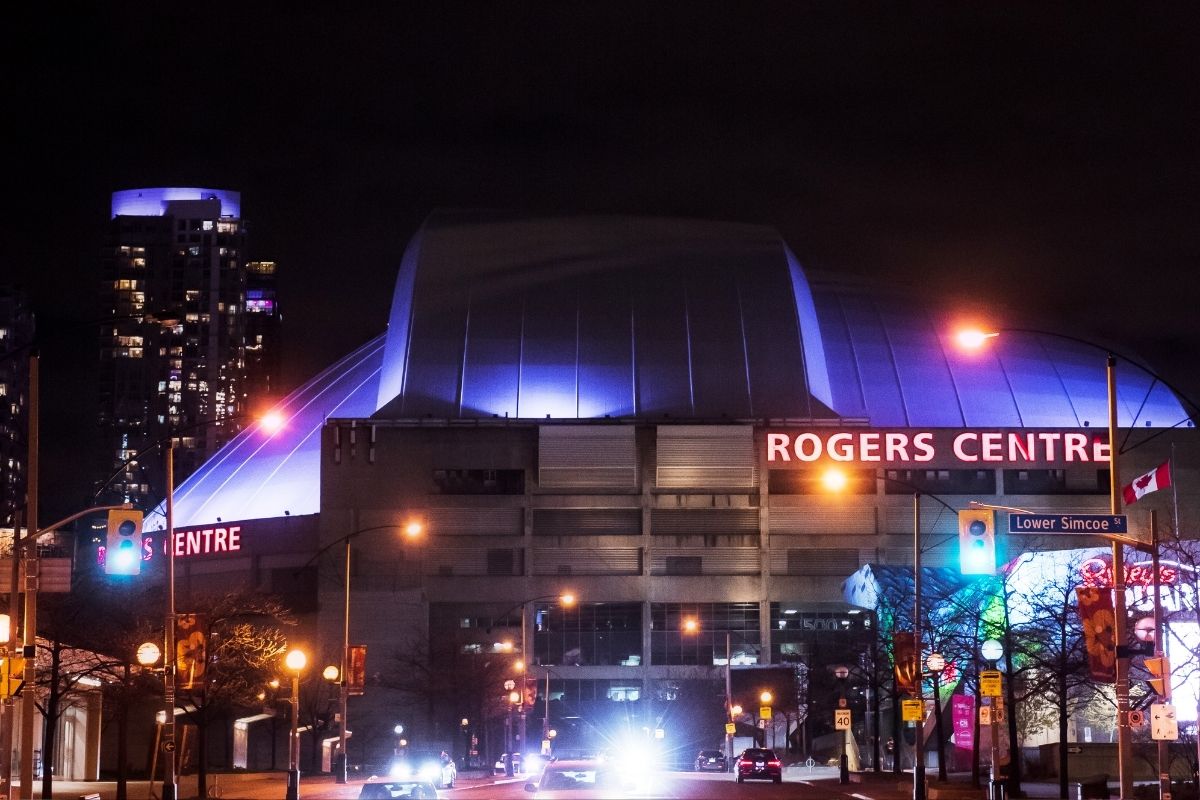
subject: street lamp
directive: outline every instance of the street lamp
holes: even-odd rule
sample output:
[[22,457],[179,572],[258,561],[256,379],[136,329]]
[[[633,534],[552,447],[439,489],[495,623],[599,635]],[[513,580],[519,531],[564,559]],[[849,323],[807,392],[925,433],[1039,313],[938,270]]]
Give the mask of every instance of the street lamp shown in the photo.
[[351,571],[351,541],[358,535],[374,531],[399,529],[408,541],[420,540],[425,531],[424,522],[419,517],[410,516],[400,522],[367,527],[350,532],[319,549],[300,569],[306,568],[328,551],[339,544],[344,544],[344,579],[342,641],[340,660],[338,667],[339,697],[339,731],[337,752],[334,759],[333,768],[336,783],[344,785],[347,781],[347,746],[349,679]]
[[[727,630],[725,634],[725,696],[724,700],[726,721],[726,752],[728,769],[733,770],[733,742],[734,734],[730,730],[729,726],[736,725],[735,719],[741,712],[740,706],[735,707],[732,703],[731,688],[731,632]],[[695,618],[690,617],[683,620],[682,629],[684,633],[692,634],[699,632],[699,623]]]
[[944,656],[934,651],[927,658],[925,664],[932,677],[932,687],[935,705],[934,705],[937,742],[938,762],[938,779],[943,782],[947,780],[946,767],[945,742],[939,683],[940,675],[947,665]]
[[[989,332],[970,329],[959,331],[955,337],[962,350],[979,350],[991,340],[1006,334],[1045,336],[1071,342],[1106,353],[1105,367],[1109,456],[1110,513],[1115,516],[1122,512],[1122,500],[1119,461],[1116,367],[1117,357],[1133,366],[1164,386],[1191,407],[1193,412],[1200,410],[1199,406],[1169,382],[1136,361],[1109,348],[1077,337],[1041,330],[1014,328],[1004,328]],[[1127,612],[1126,608],[1123,543],[1117,539],[1111,538],[1113,579],[1114,635],[1117,647],[1115,670],[1115,687],[1117,698],[1117,753],[1121,798],[1133,795],[1132,756],[1132,732],[1129,723],[1129,657],[1121,653],[1126,641]],[[1019,760],[1014,757],[1014,781],[1019,781]],[[1010,721],[1010,732],[1016,721]]]
[[[843,785],[849,784],[848,758],[846,745],[847,731],[843,730],[838,732],[840,743],[839,774],[839,782]],[[838,707],[842,708],[847,706],[846,687],[846,681],[850,672],[848,667],[844,665],[835,665],[833,672],[839,683]]]
[[293,649],[285,656],[285,667],[292,672],[292,688],[290,700],[291,712],[291,718],[289,744],[289,764],[286,795],[285,800],[298,800],[298,788],[300,775],[299,762],[299,686],[300,674],[307,664],[307,655],[299,649]]
[[[913,571],[914,611],[912,623],[914,648],[914,682],[915,698],[924,710],[923,683],[921,678],[920,657],[922,646],[922,582],[920,518],[921,512],[921,496],[928,496],[957,516],[957,511],[938,496],[924,491],[915,485],[886,475],[878,475],[880,479],[912,490],[913,506]],[[917,732],[913,784],[913,800],[926,800],[923,725],[923,719]],[[838,491],[848,484],[847,476],[838,469],[829,469],[820,477],[823,485],[832,491]]]
[[[527,636],[527,604],[535,602],[554,599],[564,608],[569,608],[577,604],[577,597],[573,592],[565,591],[557,594],[547,594],[528,598],[512,606],[495,618],[504,619],[514,611],[520,609],[521,615],[521,662],[516,668],[521,674],[521,692],[525,691],[526,671],[530,665]],[[546,686],[541,740],[547,741],[549,728],[549,711],[550,693],[549,689],[550,673],[548,667],[545,671]],[[522,706],[520,718],[521,728],[519,736],[522,746],[525,744],[526,732],[525,728],[526,716]],[[509,764],[505,771],[507,775],[512,767],[512,753],[509,751]],[[506,641],[507,650],[511,650],[512,644]]]

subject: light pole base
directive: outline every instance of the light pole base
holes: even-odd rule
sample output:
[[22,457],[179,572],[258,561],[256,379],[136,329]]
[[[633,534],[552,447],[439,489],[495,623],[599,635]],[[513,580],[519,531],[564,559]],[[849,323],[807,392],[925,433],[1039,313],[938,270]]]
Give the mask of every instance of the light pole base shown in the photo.
[[287,787],[285,800],[299,800],[299,786],[300,772],[298,768],[294,770],[288,770]]
[[839,772],[839,779],[841,784],[845,785],[850,783],[848,764],[848,755],[843,753],[840,757]]
[[344,785],[347,781],[347,760],[346,756],[343,752],[339,751],[334,760],[333,767],[333,772],[335,779],[335,783]]
[[162,789],[162,800],[177,800],[177,785],[174,783],[164,782]]
[[918,751],[917,756],[917,760],[914,769],[913,800],[925,800],[926,796],[926,787],[925,766],[921,757],[924,754]]

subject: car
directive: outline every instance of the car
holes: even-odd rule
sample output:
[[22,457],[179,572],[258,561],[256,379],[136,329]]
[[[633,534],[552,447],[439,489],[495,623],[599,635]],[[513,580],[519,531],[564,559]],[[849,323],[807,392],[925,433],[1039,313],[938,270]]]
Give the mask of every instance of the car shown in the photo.
[[694,770],[699,772],[708,771],[713,771],[726,772],[728,767],[726,755],[721,750],[702,750],[698,754],[695,760]]
[[510,756],[512,757],[514,774],[521,772],[522,762],[522,757],[520,753],[502,753],[493,766],[495,774],[507,774],[506,766]]
[[736,763],[736,781],[740,783],[748,779],[755,779],[770,780],[776,783],[782,783],[782,764],[773,750],[764,748],[747,748],[738,757]]
[[446,752],[439,753],[412,753],[397,758],[392,764],[389,770],[389,778],[401,781],[427,781],[440,788],[452,789],[457,778],[457,769],[455,763]]
[[600,759],[554,760],[546,764],[537,782],[527,782],[523,788],[534,795],[535,800],[564,800],[580,798],[609,798],[623,794],[627,787],[621,779],[618,769],[610,762]]
[[398,780],[388,781],[372,780],[363,784],[358,796],[360,800],[391,800],[395,798],[410,798],[424,800],[436,800],[439,796],[437,789],[432,782],[421,780]]

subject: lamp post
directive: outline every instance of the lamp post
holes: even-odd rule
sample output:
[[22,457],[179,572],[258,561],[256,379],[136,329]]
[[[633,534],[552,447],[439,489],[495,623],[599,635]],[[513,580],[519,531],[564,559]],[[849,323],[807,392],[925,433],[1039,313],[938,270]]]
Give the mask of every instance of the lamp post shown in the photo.
[[338,670],[339,696],[339,725],[338,748],[332,767],[336,783],[344,785],[347,781],[348,762],[347,752],[349,677],[351,573],[351,543],[354,537],[364,533],[380,530],[401,529],[408,540],[418,540],[425,531],[423,521],[412,516],[404,522],[372,526],[353,531],[319,549],[301,569],[308,566],[330,549],[339,544],[344,544],[344,585],[341,654]]
[[[768,690],[764,690],[760,694],[759,698],[762,708],[767,710],[767,714],[762,717],[765,722],[769,717],[771,722],[772,738],[771,746],[774,747],[774,725],[772,703],[774,698],[772,693]],[[766,729],[764,724],[763,733],[763,746],[766,747],[767,743]]]
[[285,663],[288,670],[292,672],[292,688],[290,700],[291,714],[289,745],[289,765],[285,800],[298,800],[298,790],[300,774],[299,761],[299,686],[300,674],[307,664],[307,656],[303,651],[295,649],[286,654]]
[[[840,742],[839,775],[839,782],[843,785],[849,784],[848,755],[846,745],[847,730],[838,730]],[[839,709],[847,706],[846,689],[846,681],[849,675],[849,668],[844,665],[836,665],[834,669],[834,674],[839,683],[838,702]]]
[[[990,340],[1005,334],[1044,336],[1071,342],[1106,353],[1105,371],[1109,466],[1110,513],[1115,516],[1122,512],[1122,500],[1119,461],[1116,367],[1118,357],[1133,366],[1164,386],[1195,411],[1200,410],[1199,406],[1169,382],[1136,361],[1109,348],[1077,337],[1048,331],[1017,328],[1004,328],[989,332],[970,330],[960,331],[956,336],[959,346],[969,350],[978,350]],[[1123,542],[1117,538],[1107,537],[1111,543],[1114,620],[1114,637],[1117,648],[1115,668],[1115,688],[1117,699],[1117,749],[1121,798],[1133,796],[1132,755],[1132,732],[1129,722],[1129,655],[1123,655],[1127,634],[1127,618]],[[1019,760],[1014,757],[1014,783],[1019,785]]]
[[[957,510],[936,495],[924,491],[912,483],[880,474],[878,479],[912,490],[913,508],[913,572],[914,604],[912,625],[914,645],[913,665],[915,698],[924,710],[923,683],[921,673],[922,627],[922,556],[920,522],[921,514],[921,497],[926,495],[957,516]],[[916,734],[913,783],[913,800],[926,800],[924,751],[924,720],[922,720]],[[839,470],[830,469],[823,474],[821,479],[827,489],[836,490],[844,489],[848,482],[846,475]],[[935,697],[935,709],[938,702]]]
[[[724,676],[725,690],[724,705],[726,725],[735,725],[735,720],[731,692],[731,631],[725,631],[725,665]],[[726,744],[727,768],[733,772],[733,734],[727,728],[725,734]],[[681,624],[682,632],[686,634],[694,634],[699,632],[700,628],[699,622],[693,617],[683,619]]]
[[938,779],[943,782],[947,780],[944,727],[939,684],[940,676],[946,665],[945,659],[940,653],[934,652],[927,657],[925,664],[932,676],[932,688],[935,705],[935,720],[937,741],[938,763]]
[[[568,590],[557,594],[546,594],[528,598],[510,607],[495,618],[504,619],[514,611],[519,609],[521,613],[521,633],[520,660],[517,669],[521,676],[520,696],[518,702],[522,703],[525,689],[528,669],[531,664],[531,657],[528,649],[527,632],[527,607],[529,603],[553,599],[566,609],[577,604],[577,596]],[[542,730],[542,741],[548,740],[549,729],[549,703],[550,697],[549,684],[550,672],[546,668],[546,689]],[[511,776],[512,764],[512,730],[505,742],[509,757],[505,775]],[[522,704],[520,711],[520,722],[521,726],[518,738],[524,747],[526,732],[525,728],[526,714]],[[512,728],[512,710],[510,707],[509,728]]]

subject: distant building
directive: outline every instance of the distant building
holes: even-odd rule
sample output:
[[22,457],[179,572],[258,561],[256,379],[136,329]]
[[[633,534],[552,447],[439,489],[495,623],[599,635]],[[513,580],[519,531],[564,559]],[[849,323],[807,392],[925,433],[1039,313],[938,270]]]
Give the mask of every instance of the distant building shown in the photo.
[[245,394],[253,403],[276,397],[280,391],[278,383],[280,372],[280,335],[281,319],[276,290],[276,263],[272,261],[252,261],[247,264],[245,304]]
[[27,476],[28,368],[28,347],[32,342],[35,329],[35,319],[26,294],[22,289],[11,287],[0,287],[0,526],[13,526],[15,509],[23,505]]
[[[254,371],[270,370],[273,362],[263,354],[269,325],[259,319],[261,305],[254,305],[255,322],[248,321],[249,291],[273,296],[274,265],[264,276],[256,270],[251,280],[239,192],[194,188],[150,188],[114,192],[112,198],[112,217],[105,242],[100,287],[101,314],[114,320],[102,328],[100,347],[99,421],[103,432],[103,460],[97,472],[96,486],[102,497],[141,503],[163,496],[165,478],[161,451],[133,456],[172,433],[176,437],[175,479],[182,480],[236,434],[251,401],[247,354],[250,345]],[[258,374],[253,386],[271,386],[274,376]]]

